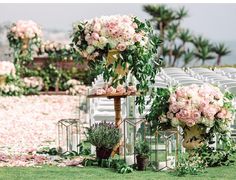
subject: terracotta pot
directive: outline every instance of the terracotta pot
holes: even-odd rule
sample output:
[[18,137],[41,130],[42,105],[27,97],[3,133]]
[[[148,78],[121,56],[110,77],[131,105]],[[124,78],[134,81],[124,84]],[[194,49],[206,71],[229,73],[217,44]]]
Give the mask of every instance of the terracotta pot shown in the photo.
[[109,159],[110,155],[111,157],[112,149],[100,148],[98,148],[96,147],[96,153],[97,159]]
[[136,156],[137,162],[137,164],[138,170],[142,171],[146,169],[147,165],[148,165],[149,159],[147,156],[138,155]]
[[[118,58],[119,54],[119,51],[114,49],[113,50],[109,50],[107,57],[107,66],[114,63]],[[126,75],[127,74],[129,70],[128,67],[129,69],[128,63],[126,63],[126,67],[124,70],[123,68],[119,63],[117,67],[115,70],[116,73],[122,77]]]
[[204,137],[205,132],[206,134],[206,128],[202,126],[197,125],[193,125],[195,126],[189,127],[187,126],[183,127],[184,135],[183,147],[184,147],[188,150],[192,150],[196,148],[200,148],[202,146],[206,143]]

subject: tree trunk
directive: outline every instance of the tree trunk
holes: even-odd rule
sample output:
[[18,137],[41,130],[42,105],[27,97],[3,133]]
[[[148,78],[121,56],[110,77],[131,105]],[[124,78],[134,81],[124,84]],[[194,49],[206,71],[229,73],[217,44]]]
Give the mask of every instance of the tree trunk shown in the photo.
[[159,25],[160,25],[160,37],[163,42],[161,43],[160,48],[159,55],[158,53],[157,59],[160,59],[161,55],[163,55],[164,40],[164,29],[163,24],[161,21]]
[[221,57],[222,56],[218,55],[216,64],[218,65],[216,66],[219,66],[221,62]]
[[172,47],[173,45],[173,41],[171,41],[169,47],[169,54],[168,52],[169,58],[169,63],[168,63],[170,67],[172,62],[173,51]]
[[205,60],[202,60],[202,62],[201,66],[203,66],[205,64]]
[[172,66],[173,67],[174,67],[177,59],[177,56],[175,56],[174,59]]

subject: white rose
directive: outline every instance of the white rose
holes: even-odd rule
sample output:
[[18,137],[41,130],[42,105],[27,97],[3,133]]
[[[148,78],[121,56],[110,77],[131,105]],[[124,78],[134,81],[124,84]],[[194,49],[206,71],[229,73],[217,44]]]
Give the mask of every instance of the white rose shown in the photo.
[[88,46],[86,50],[87,53],[90,54],[94,52],[95,50],[96,49],[92,46]]

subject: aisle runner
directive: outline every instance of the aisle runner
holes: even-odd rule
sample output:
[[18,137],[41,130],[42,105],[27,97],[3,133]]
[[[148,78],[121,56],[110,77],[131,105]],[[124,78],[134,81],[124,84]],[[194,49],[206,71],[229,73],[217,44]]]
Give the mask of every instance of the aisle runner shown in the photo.
[[77,105],[78,107],[78,97],[68,96],[30,96],[24,97],[0,97],[0,153],[19,153],[31,150],[37,148],[42,145],[51,145],[55,147],[55,141],[57,134],[57,128],[56,124],[58,120],[65,118],[78,118]]

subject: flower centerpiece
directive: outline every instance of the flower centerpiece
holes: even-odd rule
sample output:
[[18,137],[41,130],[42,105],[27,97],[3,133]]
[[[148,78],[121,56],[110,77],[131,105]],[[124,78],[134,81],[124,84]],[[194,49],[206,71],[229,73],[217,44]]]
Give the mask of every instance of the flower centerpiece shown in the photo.
[[7,35],[8,40],[11,48],[13,48],[14,52],[14,63],[16,66],[17,70],[19,70],[21,66],[25,64],[33,59],[33,54],[35,51],[35,49],[38,49],[40,45],[42,34],[41,28],[33,21],[29,20],[30,21],[27,21],[20,20],[15,23],[12,24]]
[[49,57],[49,58],[59,60],[73,60],[73,51],[70,45],[65,43],[58,42],[52,41],[47,41],[42,43],[39,49],[38,54],[42,54],[46,53]]
[[6,81],[7,76],[10,75],[14,76],[15,74],[15,68],[14,64],[8,61],[0,61],[0,86],[4,86]]
[[127,81],[127,76],[129,73],[134,77],[137,82],[136,86],[141,96],[137,97],[137,102],[140,106],[140,110],[143,110],[145,101],[143,96],[149,91],[150,83],[154,83],[154,79],[159,65],[159,59],[155,58],[160,41],[158,36],[154,35],[150,23],[141,21],[136,17],[124,15],[116,15],[114,16],[103,16],[100,18],[95,18],[91,20],[80,22],[74,26],[72,37],[72,41],[74,46],[74,50],[79,53],[82,59],[89,62],[88,64],[92,70],[96,70],[102,68],[104,81],[110,82],[116,89],[116,86],[122,84]]
[[234,109],[232,103],[233,96],[228,92],[224,94],[218,88],[208,84],[205,84],[200,86],[196,85],[192,85],[183,87],[179,87],[172,91],[165,89],[158,89],[156,98],[154,101],[149,114],[147,116],[147,120],[152,123],[153,128],[170,128],[180,126],[183,128],[184,133],[184,137],[183,146],[189,150],[200,147],[205,144],[208,139],[212,138],[212,134],[217,133],[225,134],[228,130]]

